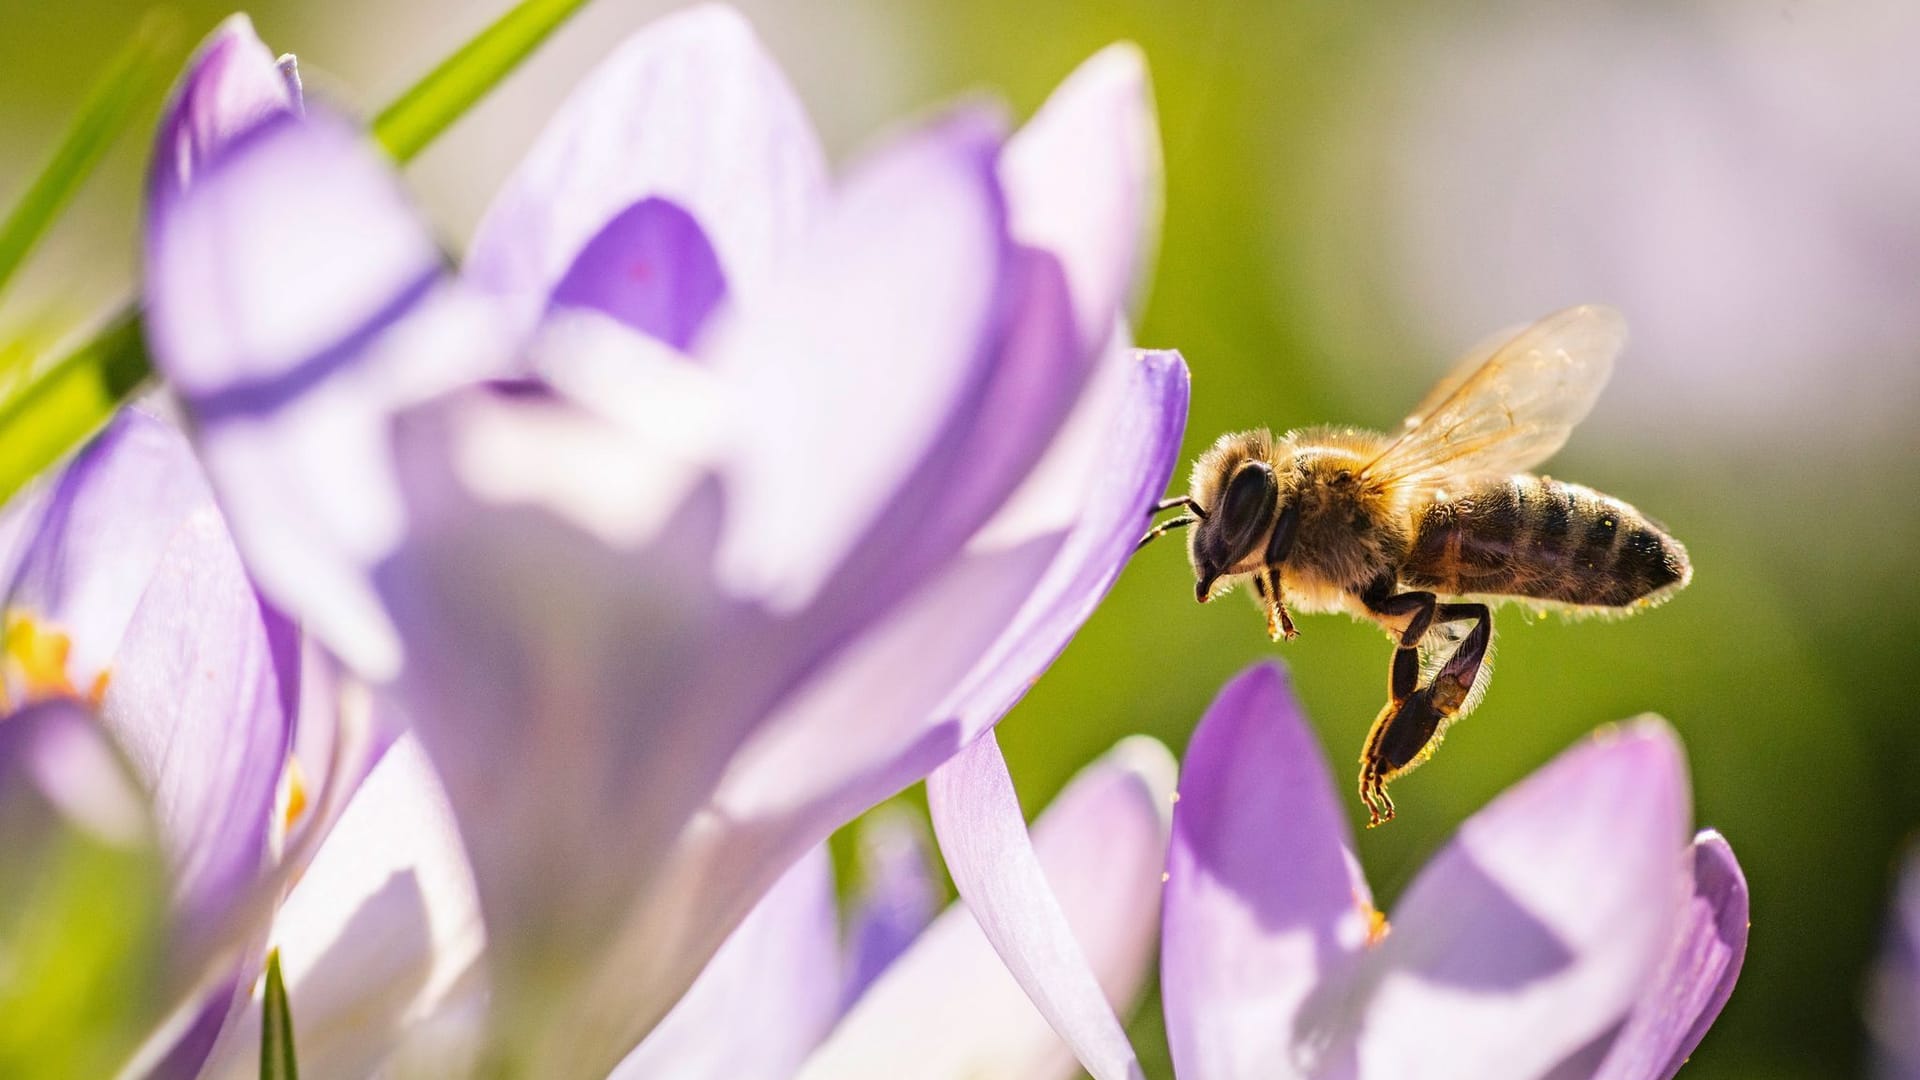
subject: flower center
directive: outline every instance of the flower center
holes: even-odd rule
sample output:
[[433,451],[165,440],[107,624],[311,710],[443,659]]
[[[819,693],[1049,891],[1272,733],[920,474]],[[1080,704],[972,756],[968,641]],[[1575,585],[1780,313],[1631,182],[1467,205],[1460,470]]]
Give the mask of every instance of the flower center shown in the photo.
[[10,711],[19,706],[58,697],[80,698],[96,707],[102,702],[110,674],[104,669],[94,677],[84,695],[74,686],[68,666],[72,640],[64,631],[35,619],[30,613],[17,609],[7,609],[0,632],[0,711]]

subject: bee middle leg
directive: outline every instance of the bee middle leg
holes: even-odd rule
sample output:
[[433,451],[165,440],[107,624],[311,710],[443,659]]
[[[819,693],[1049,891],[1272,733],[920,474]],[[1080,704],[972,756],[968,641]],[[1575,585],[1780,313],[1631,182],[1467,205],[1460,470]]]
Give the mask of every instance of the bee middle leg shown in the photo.
[[[1408,593],[1368,605],[1389,616],[1412,612],[1414,616],[1401,636],[1390,670],[1389,701],[1370,729],[1361,757],[1360,795],[1369,812],[1369,827],[1393,819],[1394,805],[1386,790],[1388,782],[1419,764],[1431,751],[1444,726],[1464,708],[1484,663],[1491,640],[1491,612],[1485,605],[1474,603],[1437,604],[1430,594]],[[1423,635],[1433,624],[1472,620],[1476,623],[1425,687],[1418,686],[1420,665],[1417,630]]]

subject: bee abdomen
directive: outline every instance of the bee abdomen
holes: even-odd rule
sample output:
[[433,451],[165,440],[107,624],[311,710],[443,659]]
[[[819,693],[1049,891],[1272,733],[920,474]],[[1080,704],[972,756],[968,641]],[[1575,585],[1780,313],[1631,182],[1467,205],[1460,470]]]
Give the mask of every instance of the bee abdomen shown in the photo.
[[1419,515],[1415,541],[1402,577],[1411,585],[1448,593],[1509,595],[1582,606],[1621,607],[1684,584],[1691,573],[1685,548],[1630,505],[1582,486],[1527,475],[1485,482],[1436,502]]

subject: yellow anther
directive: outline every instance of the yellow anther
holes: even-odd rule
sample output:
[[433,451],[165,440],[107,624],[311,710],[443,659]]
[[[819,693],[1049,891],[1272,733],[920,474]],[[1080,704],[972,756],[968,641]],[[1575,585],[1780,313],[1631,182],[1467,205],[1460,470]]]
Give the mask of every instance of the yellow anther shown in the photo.
[[[3,632],[0,636],[0,683],[14,691],[26,703],[57,697],[79,697],[69,675],[68,664],[72,642],[66,633],[42,625],[27,613],[16,609],[6,612]],[[104,672],[94,680],[93,690],[103,695],[106,677]],[[12,695],[4,695],[10,705]]]
[[1390,932],[1391,928],[1385,913],[1367,904],[1365,910],[1368,920],[1368,927],[1366,943],[1369,947],[1377,945],[1387,937]]
[[305,812],[308,803],[306,779],[297,757],[289,756],[282,778],[284,801],[283,828],[289,832]]

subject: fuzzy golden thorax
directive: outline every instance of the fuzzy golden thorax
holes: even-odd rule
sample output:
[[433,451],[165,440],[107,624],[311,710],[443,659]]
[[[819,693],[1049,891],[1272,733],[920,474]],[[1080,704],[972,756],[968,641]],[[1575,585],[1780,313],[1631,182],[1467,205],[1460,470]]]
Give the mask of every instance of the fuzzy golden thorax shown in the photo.
[[1287,464],[1281,484],[1281,505],[1299,508],[1298,534],[1285,567],[1284,581],[1303,598],[1358,593],[1379,577],[1395,577],[1411,543],[1405,496],[1369,480],[1362,470],[1377,454],[1382,438],[1372,433],[1348,429],[1323,429],[1290,434],[1282,445]]

